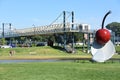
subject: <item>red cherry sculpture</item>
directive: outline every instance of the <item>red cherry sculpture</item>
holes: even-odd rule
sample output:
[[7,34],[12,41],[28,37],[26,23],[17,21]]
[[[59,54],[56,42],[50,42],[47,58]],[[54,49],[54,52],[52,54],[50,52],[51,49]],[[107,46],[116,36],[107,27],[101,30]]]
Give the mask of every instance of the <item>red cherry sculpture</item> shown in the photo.
[[96,36],[96,40],[98,43],[103,45],[109,41],[111,36],[110,32],[106,29],[99,29],[96,33],[95,38]]
[[111,35],[109,31],[106,29],[104,29],[104,24],[106,16],[112,12],[110,11],[108,12],[107,12],[103,19],[102,24],[102,29],[99,29],[96,33],[95,38],[96,36],[96,40],[99,44],[103,45],[107,43],[110,39]]

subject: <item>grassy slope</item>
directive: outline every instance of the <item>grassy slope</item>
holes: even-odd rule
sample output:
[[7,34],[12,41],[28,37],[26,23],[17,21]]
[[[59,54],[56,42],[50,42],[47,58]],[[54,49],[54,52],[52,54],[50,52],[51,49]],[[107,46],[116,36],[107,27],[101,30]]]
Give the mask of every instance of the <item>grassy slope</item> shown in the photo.
[[[36,59],[45,58],[52,57],[50,58],[55,57],[91,57],[91,54],[89,54],[82,52],[81,48],[77,48],[77,53],[75,54],[69,54],[59,48],[52,48],[48,46],[43,46],[45,47],[35,47],[25,48],[27,47],[21,48],[17,48],[5,49],[1,49],[0,47],[0,59]],[[9,52],[10,50],[14,50],[15,51],[15,55],[11,56],[13,57],[9,56]],[[119,51],[120,51],[120,46],[116,47],[116,50]],[[115,57],[120,58],[120,55],[116,55],[112,56]]]
[[15,63],[9,64],[0,64],[0,80],[116,80],[120,79],[120,75],[119,77],[120,71],[120,64],[118,63],[105,63],[107,64],[101,63],[84,63],[68,62],[50,62],[48,63],[21,63],[13,64]]
[[47,46],[42,46],[44,47],[32,47],[26,48],[28,47],[19,48],[21,47],[16,48],[13,48],[9,49],[11,48],[5,49],[0,49],[0,54],[3,55],[8,55],[10,50],[13,50],[17,53],[14,55],[29,55],[31,53],[38,55],[47,55],[45,54],[50,55],[59,55],[64,54],[66,53],[58,49],[55,49],[51,47]]
[[12,58],[17,58],[22,59],[22,58],[26,59],[24,58],[28,59],[32,59],[30,58],[35,59],[36,57],[36,59],[40,58],[55,57],[91,57],[91,55],[90,54],[86,54],[81,51],[81,49],[78,49],[76,54],[69,54],[64,51],[60,49],[54,48],[47,46],[43,46],[45,47],[35,47],[25,48],[27,47],[23,48],[17,48],[5,49],[1,49],[0,47],[0,59],[5,59],[3,58],[7,59],[11,58],[11,56],[9,56],[9,52],[10,50],[14,50],[15,51],[15,55],[13,55]]

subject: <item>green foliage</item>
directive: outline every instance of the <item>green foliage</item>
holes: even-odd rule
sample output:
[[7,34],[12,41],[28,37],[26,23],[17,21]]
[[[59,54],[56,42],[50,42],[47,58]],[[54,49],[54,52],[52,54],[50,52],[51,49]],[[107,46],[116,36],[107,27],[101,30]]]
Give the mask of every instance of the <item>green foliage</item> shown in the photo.
[[1,38],[0,40],[0,44],[3,45],[7,44],[6,43],[6,42],[5,38]]
[[49,36],[48,40],[55,42],[55,36],[53,35],[51,36]]
[[83,41],[83,33],[74,33],[75,38],[75,42],[79,42]]
[[116,22],[113,22],[109,24],[105,27],[113,31],[113,33],[114,31],[116,35],[120,35],[120,23]]
[[[66,40],[67,42],[65,43],[72,43],[72,39],[74,35],[74,42],[81,42],[83,39],[83,34],[81,33],[66,33]],[[60,43],[64,43],[64,34],[62,35],[56,35],[55,38],[56,42]]]

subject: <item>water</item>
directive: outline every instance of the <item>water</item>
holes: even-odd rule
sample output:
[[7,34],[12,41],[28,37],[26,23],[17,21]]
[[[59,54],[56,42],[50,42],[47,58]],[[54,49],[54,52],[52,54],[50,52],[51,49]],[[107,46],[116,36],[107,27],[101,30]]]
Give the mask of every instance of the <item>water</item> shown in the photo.
[[0,60],[0,63],[15,63],[28,62],[68,62],[73,60],[59,60],[55,59],[53,60]]

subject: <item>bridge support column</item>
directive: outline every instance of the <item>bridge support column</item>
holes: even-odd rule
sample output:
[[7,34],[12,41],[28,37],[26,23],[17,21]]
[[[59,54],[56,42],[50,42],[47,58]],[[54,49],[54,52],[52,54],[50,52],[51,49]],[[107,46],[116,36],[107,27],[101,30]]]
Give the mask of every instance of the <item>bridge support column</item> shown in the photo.
[[66,47],[66,31],[65,33],[66,29],[65,31],[66,25],[65,26],[66,20],[66,14],[64,10],[63,12],[63,21],[64,33],[64,50]]
[[[74,32],[72,32],[72,46],[73,54],[75,52],[74,49]],[[72,10],[72,23],[74,23],[74,12]],[[74,24],[72,24],[72,29],[74,29]]]

